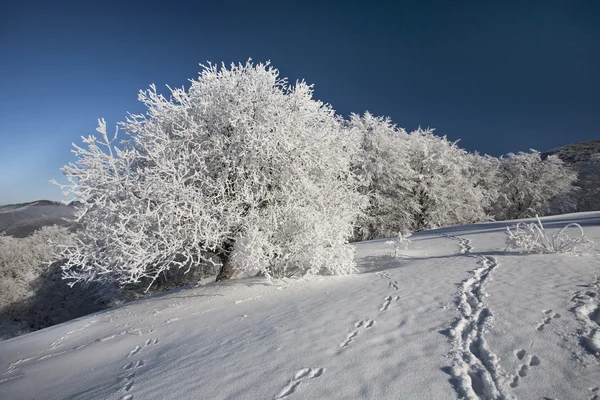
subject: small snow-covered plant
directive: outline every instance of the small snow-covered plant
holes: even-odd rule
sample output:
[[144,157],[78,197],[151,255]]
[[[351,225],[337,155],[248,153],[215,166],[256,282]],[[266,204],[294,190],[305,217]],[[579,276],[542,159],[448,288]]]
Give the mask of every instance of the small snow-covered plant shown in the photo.
[[399,257],[400,255],[399,251],[408,249],[409,245],[413,242],[409,239],[413,233],[405,233],[399,232],[398,237],[394,240],[386,241],[385,244],[394,246],[394,250],[393,255],[395,257]]
[[[525,252],[548,253],[567,253],[574,254],[583,253],[595,246],[595,243],[587,238],[581,226],[576,223],[571,223],[562,228],[559,232],[550,237],[546,232],[539,218],[537,217],[537,223],[528,223],[520,222],[511,230],[508,226],[506,232],[506,240],[507,248],[516,249]],[[566,232],[570,229],[579,230],[579,236],[569,236]]]

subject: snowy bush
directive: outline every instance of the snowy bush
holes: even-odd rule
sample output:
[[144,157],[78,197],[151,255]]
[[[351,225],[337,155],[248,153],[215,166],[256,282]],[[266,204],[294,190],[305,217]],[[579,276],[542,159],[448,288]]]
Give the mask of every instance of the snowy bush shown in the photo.
[[48,270],[48,266],[53,260],[55,254],[61,250],[61,246],[71,245],[73,241],[72,235],[68,232],[67,228],[55,226],[47,226],[24,238],[16,238],[8,236],[0,236],[0,309],[5,308],[8,304],[26,299],[31,296],[35,288],[31,288],[34,281]]
[[65,227],[47,226],[24,238],[17,238],[6,236],[0,236],[0,339],[4,339],[66,321],[99,310],[104,306],[90,290],[70,289],[62,279],[62,273],[59,263],[50,263],[63,246],[73,244],[73,236]]
[[389,118],[375,117],[367,112],[363,116],[352,114],[348,126],[351,133],[359,138],[360,144],[360,149],[354,161],[354,167],[357,174],[361,179],[360,192],[368,196],[369,204],[363,215],[359,219],[355,236],[355,240],[365,240],[392,236],[399,232],[408,232],[412,230],[414,223],[414,216],[418,211],[418,206],[413,195],[413,189],[415,178],[415,174],[408,162],[406,155],[409,151],[407,134],[404,130],[393,125]]
[[488,219],[483,207],[488,203],[484,186],[477,186],[469,154],[445,137],[434,135],[432,130],[421,129],[408,133],[392,124],[390,120],[365,113],[364,116],[353,115],[348,125],[353,135],[359,137],[361,147],[353,165],[361,180],[361,192],[369,197],[369,206],[360,220],[356,239],[361,240],[390,236],[398,232],[407,232],[475,222]]
[[457,146],[456,142],[451,142],[444,136],[436,136],[431,129],[425,130],[419,129],[409,134],[409,150],[407,156],[412,169],[415,173],[415,179],[412,191],[418,206],[418,211],[414,217],[413,231],[479,222],[488,219],[484,209],[485,199],[484,188],[475,185],[470,172],[471,165],[467,152]]
[[[527,223],[523,222],[519,223],[511,229],[507,226],[506,235],[506,240],[507,248],[519,250],[525,252],[548,253],[568,253],[575,254],[585,252],[593,247],[595,243],[588,239],[585,234],[582,227],[576,223],[571,223],[562,228],[559,232],[549,237],[544,228],[539,218],[537,218],[537,223]],[[578,236],[568,236],[569,229],[577,231]]]
[[[560,199],[569,200],[570,196],[563,196],[574,190],[573,184],[577,176],[575,172],[566,167],[562,161],[556,156],[552,156],[542,159],[541,154],[534,150],[528,153],[509,154],[505,157],[501,158],[497,176],[498,195],[492,206],[492,212],[496,220],[506,220],[532,217],[537,214],[547,215],[552,207],[560,207],[553,200]],[[559,208],[566,208],[565,204]]]
[[400,257],[400,250],[406,250],[412,242],[409,238],[413,235],[410,233],[403,234],[402,232],[399,232],[397,237],[393,240],[388,241],[384,242],[388,245],[394,246],[394,250],[393,255],[395,257]]
[[[350,170],[350,161],[358,149],[358,142],[345,131],[331,107],[312,98],[313,88],[302,81],[291,87],[270,65],[248,63],[227,68],[208,65],[188,89],[170,89],[169,99],[159,94],[154,86],[138,95],[147,108],[146,115],[132,115],[120,126],[128,136],[116,146],[117,135],[109,139],[104,121],[99,124],[99,137],[83,138],[86,148],[75,146],[76,162],[62,168],[70,184],[61,187],[82,201],[77,217],[82,227],[76,243],[60,255],[67,259],[63,273],[71,282],[90,281],[117,282],[122,285],[144,282],[150,285],[164,272],[175,268],[204,270],[207,275],[219,270],[219,278],[225,278],[234,273],[260,271],[270,277],[326,272],[336,274],[353,272],[352,249],[346,245],[363,202],[357,190],[357,180]],[[219,256],[220,263],[213,262],[213,255]]]

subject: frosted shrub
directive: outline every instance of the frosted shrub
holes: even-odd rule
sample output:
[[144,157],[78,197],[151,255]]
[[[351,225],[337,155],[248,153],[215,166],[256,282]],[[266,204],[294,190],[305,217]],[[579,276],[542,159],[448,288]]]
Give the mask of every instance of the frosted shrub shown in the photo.
[[0,236],[0,310],[11,303],[23,300],[31,296],[35,289],[31,285],[48,269],[49,264],[53,261],[55,253],[60,251],[61,247],[73,244],[73,238],[66,228],[55,226],[47,226],[24,238],[16,238],[8,236]]
[[539,152],[533,150],[529,153],[520,152],[516,154],[511,153],[501,158],[496,176],[497,182],[498,194],[492,206],[492,212],[496,220],[503,220],[518,219],[547,214],[553,204],[553,200],[560,198],[569,199],[566,195],[574,190],[573,184],[577,178],[577,173],[571,170],[556,156],[550,156],[544,159]]
[[0,235],[0,339],[4,339],[66,321],[98,310],[104,307],[90,288],[70,289],[61,277],[62,272],[59,263],[50,263],[63,246],[72,245],[74,241],[73,235],[65,227],[47,226],[24,238],[16,238]]
[[419,210],[414,217],[413,231],[479,222],[488,219],[484,209],[485,201],[484,188],[476,185],[470,172],[471,164],[467,151],[458,147],[457,142],[450,141],[444,136],[435,135],[432,129],[419,129],[408,134],[409,150],[406,156],[415,175],[412,191]]
[[[571,223],[562,228],[559,232],[549,237],[544,228],[539,218],[537,218],[537,223],[527,223],[523,222],[519,223],[511,229],[507,226],[506,235],[506,240],[507,248],[515,249],[524,252],[549,253],[570,253],[572,254],[583,253],[595,246],[595,243],[587,238],[581,226],[576,223]],[[575,230],[578,236],[569,236],[567,232]]]
[[[291,87],[269,64],[232,65],[230,69],[208,65],[196,80],[191,80],[189,89],[172,89],[169,98],[159,94],[154,86],[138,95],[147,108],[145,115],[133,115],[120,125],[128,136],[116,147],[116,136],[109,139],[104,121],[99,124],[99,137],[83,138],[87,148],[75,147],[76,163],[63,167],[70,184],[61,187],[82,201],[77,218],[82,227],[77,242],[61,255],[67,258],[63,273],[71,282],[90,281],[118,282],[121,286],[143,282],[149,286],[164,272],[177,268],[187,271],[191,268],[210,274],[219,269],[219,279],[238,273],[262,272],[273,277],[324,272],[342,275],[353,270],[352,249],[346,245],[363,201],[356,189],[357,181],[350,169],[350,161],[359,146],[346,131],[330,106],[313,99],[313,88],[302,81]],[[217,255],[221,262],[214,263],[212,255]]]
[[394,246],[394,250],[393,255],[395,257],[400,257],[400,250],[406,250],[412,242],[409,238],[411,237],[411,233],[402,234],[402,232],[398,232],[398,237],[393,240],[384,242],[385,244]]
[[361,180],[360,191],[368,197],[369,205],[359,220],[355,235],[355,240],[366,240],[393,236],[399,231],[410,231],[414,224],[414,216],[418,211],[418,205],[415,200],[413,192],[415,173],[409,164],[406,155],[410,150],[408,146],[407,134],[404,130],[393,125],[390,118],[376,117],[367,112],[363,115],[352,114],[348,126],[351,133],[360,139],[360,148],[353,165]]
[[354,161],[354,167],[361,180],[360,190],[369,198],[369,204],[363,216],[359,220],[355,238],[361,240],[392,236],[397,232],[414,231],[477,222],[488,219],[483,207],[490,202],[485,194],[485,187],[477,184],[472,159],[467,152],[445,137],[436,135],[430,130],[418,129],[409,133],[393,125],[388,118],[375,117],[367,112],[362,116],[354,114],[348,124],[349,130],[360,139],[360,149]]

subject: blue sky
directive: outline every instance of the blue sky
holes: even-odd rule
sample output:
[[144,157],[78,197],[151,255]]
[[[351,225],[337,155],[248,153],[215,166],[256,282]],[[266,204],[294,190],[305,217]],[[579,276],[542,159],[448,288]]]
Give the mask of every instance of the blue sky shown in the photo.
[[576,141],[600,139],[600,3],[593,1],[473,1],[299,2],[189,2],[162,2],[145,1],[15,2],[3,3],[0,19],[0,204],[61,198],[60,190],[47,180],[62,177],[60,167],[73,159],[70,152],[72,142],[80,143],[80,136],[94,133],[98,118],[105,118],[110,127],[130,113],[144,111],[137,101],[137,92],[151,84],[180,86],[196,76],[201,62],[243,62],[250,57],[257,61],[271,60],[274,66],[293,81],[302,78],[315,85],[316,97],[331,104],[341,115],[368,110],[374,114],[390,116],[397,125],[407,128],[432,127],[468,149],[496,155],[534,148],[542,151]]

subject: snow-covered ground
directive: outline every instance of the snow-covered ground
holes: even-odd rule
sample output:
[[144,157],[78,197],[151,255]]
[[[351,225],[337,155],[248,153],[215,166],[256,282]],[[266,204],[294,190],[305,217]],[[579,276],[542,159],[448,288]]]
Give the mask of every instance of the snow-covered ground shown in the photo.
[[[489,223],[418,233],[403,257],[392,257],[393,249],[384,239],[354,244],[361,273],[351,276],[279,281],[271,285],[255,277],[175,291],[145,299],[0,343],[0,398],[5,399],[369,399],[453,399],[461,397],[503,399],[600,399],[600,249],[594,248],[588,256],[556,255],[525,255],[504,251],[504,227],[509,223]],[[581,223],[589,237],[600,244],[600,213],[582,213],[543,219],[552,231],[572,221]]]

